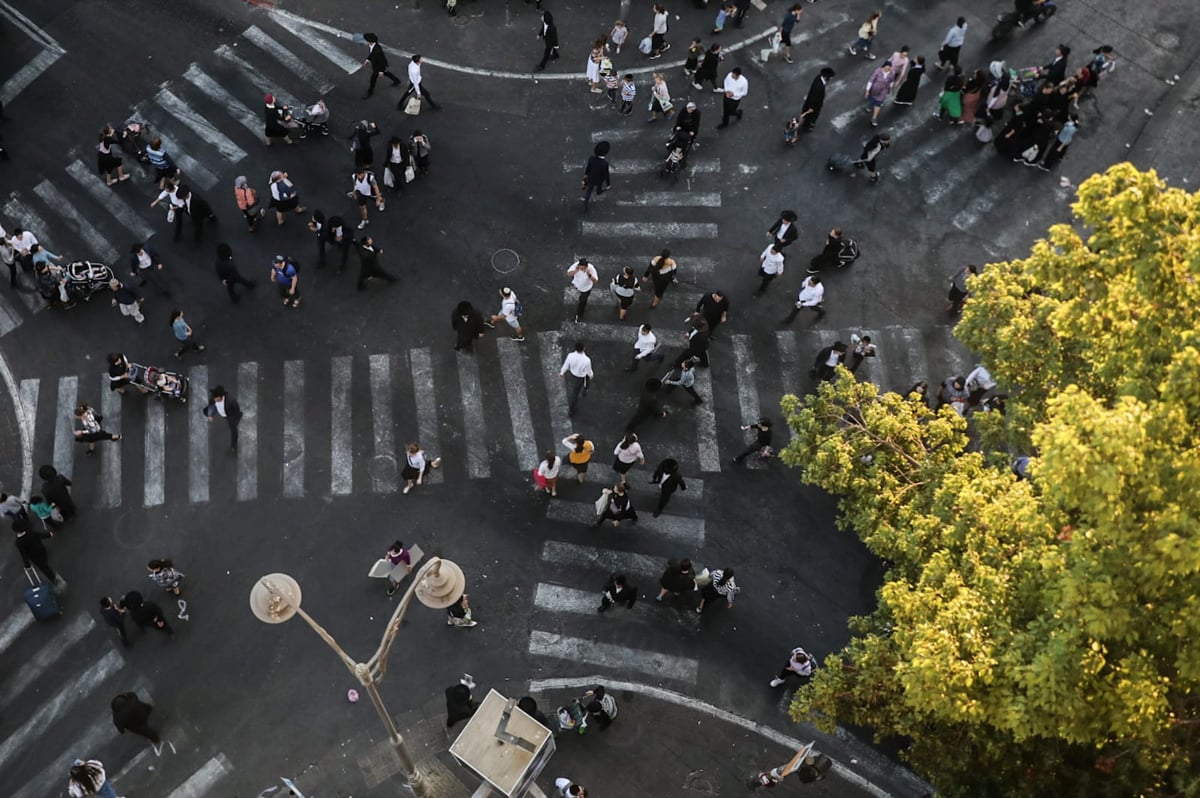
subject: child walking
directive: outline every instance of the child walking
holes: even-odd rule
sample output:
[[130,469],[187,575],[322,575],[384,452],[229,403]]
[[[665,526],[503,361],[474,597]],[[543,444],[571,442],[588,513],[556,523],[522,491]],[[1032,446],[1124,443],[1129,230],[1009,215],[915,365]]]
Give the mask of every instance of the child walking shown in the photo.
[[611,108],[616,109],[620,83],[617,73],[610,60],[606,58],[602,63],[603,75],[603,82]]
[[626,40],[628,35],[628,30],[624,21],[618,19],[614,24],[609,36],[613,46],[615,47],[615,52],[619,54],[622,46]]
[[633,107],[637,92],[633,74],[626,74],[621,82],[620,89],[621,106],[620,104],[619,113],[624,116],[632,115]]
[[176,309],[172,311],[170,323],[175,337],[182,347],[173,354],[177,358],[182,358],[182,355],[188,351],[204,351],[206,347],[195,339],[193,329],[187,324],[182,310]]
[[692,77],[698,68],[700,59],[704,52],[700,38],[693,38],[690,46],[687,52],[687,58],[683,68],[687,76]]

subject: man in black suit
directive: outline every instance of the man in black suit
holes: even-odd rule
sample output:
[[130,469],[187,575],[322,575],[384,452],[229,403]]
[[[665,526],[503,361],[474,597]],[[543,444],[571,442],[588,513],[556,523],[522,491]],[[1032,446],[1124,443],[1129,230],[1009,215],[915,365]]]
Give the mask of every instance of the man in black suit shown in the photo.
[[215,264],[215,270],[219,278],[226,287],[231,300],[235,305],[241,300],[236,290],[236,284],[242,284],[252,291],[256,286],[256,282],[244,278],[238,270],[234,261],[232,248],[226,243],[220,243],[217,247],[217,258]]
[[710,341],[717,327],[728,320],[728,313],[730,305],[728,298],[720,291],[712,291],[701,298],[696,307],[696,312],[702,315],[708,326],[708,334]]
[[784,210],[768,231],[774,238],[781,251],[797,239],[798,231],[796,224],[798,217],[794,210]]
[[359,241],[358,252],[360,264],[360,271],[357,286],[358,291],[365,290],[367,281],[374,278],[379,278],[391,283],[395,283],[397,278],[383,270],[379,263],[379,257],[382,253],[382,248],[378,247],[370,236],[365,236]]
[[[215,224],[217,220],[209,203],[186,186],[180,186],[176,192],[177,199],[183,202],[183,209],[191,219],[194,235],[194,243],[199,244],[205,223],[211,221]],[[177,211],[175,237],[177,242],[181,232],[181,223],[182,213]]]
[[389,71],[389,62],[376,34],[372,33],[365,33],[363,37],[368,46],[368,55],[363,65],[370,68],[371,73],[368,90],[362,99],[371,97],[375,88],[380,74],[388,77],[392,82],[393,87],[400,85],[401,81]]
[[812,131],[822,109],[825,98],[826,86],[828,82],[835,75],[835,71],[829,67],[824,67],[813,81],[802,107],[800,117],[805,131]]
[[238,426],[242,417],[242,412],[235,398],[226,392],[225,388],[220,384],[210,390],[210,401],[203,409],[203,413],[210,423],[217,417],[226,419],[229,425],[230,433],[231,451],[236,452],[238,440]]
[[124,623],[124,610],[118,609],[111,597],[106,597],[100,598],[100,612],[103,619],[107,625],[114,628],[118,631],[121,642],[127,647],[131,645]]
[[582,182],[584,210],[588,209],[593,192],[598,195],[611,188],[609,162],[605,159],[610,149],[610,144],[606,141],[601,141],[595,145],[593,155],[589,159],[585,167],[585,174]]
[[552,14],[548,11],[543,11],[542,22],[538,38],[544,41],[544,51],[542,59],[536,67],[537,72],[543,70],[550,59],[559,59],[558,50],[559,46],[557,29],[554,23]]
[[1042,67],[1043,77],[1050,83],[1056,85],[1065,80],[1067,67],[1067,59],[1070,53],[1070,48],[1064,44],[1060,44],[1056,47],[1054,59],[1050,62]]
[[687,490],[686,484],[679,472],[679,463],[672,458],[667,458],[658,464],[649,483],[660,485],[660,495],[656,509],[653,513],[653,517],[659,517],[676,490]]
[[689,321],[691,329],[687,336],[687,348],[675,361],[680,362],[694,358],[699,366],[704,367],[709,366],[707,353],[710,341],[707,323],[701,313],[693,313]]

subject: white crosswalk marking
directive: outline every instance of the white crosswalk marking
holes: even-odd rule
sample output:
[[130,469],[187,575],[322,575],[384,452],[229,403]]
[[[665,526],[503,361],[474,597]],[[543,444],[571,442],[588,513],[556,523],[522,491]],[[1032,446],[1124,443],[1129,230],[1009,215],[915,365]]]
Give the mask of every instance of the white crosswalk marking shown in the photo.
[[[262,95],[269,93],[274,95],[277,102],[289,106],[298,107],[299,104],[296,99],[285,91],[276,87],[261,71],[237,55],[229,45],[220,45],[213,52],[229,63],[237,67],[242,74],[251,82]],[[257,133],[261,136],[265,132],[265,115]]]
[[802,368],[800,361],[795,331],[785,330],[787,331],[777,331],[775,335],[785,392],[800,395],[804,392],[801,386]]
[[73,433],[74,410],[78,402],[78,378],[74,376],[60,378],[58,383],[57,406],[54,431],[54,465],[62,473],[71,474],[73,470],[75,440]]
[[710,374],[706,371],[696,377],[694,388],[703,400],[703,403],[694,407],[693,423],[696,428],[698,453],[701,470],[707,472],[717,472],[721,470],[721,460],[717,435],[715,411]]
[[665,558],[575,544],[551,540],[543,542],[541,559],[546,562],[557,565],[607,573],[625,573],[657,578],[661,574],[666,562]]
[[[939,123],[936,128],[929,131],[932,135],[932,139],[889,166],[889,174],[899,180],[905,179],[911,174],[941,160],[942,152],[962,140],[958,133],[974,130],[966,125],[945,131],[944,124]],[[961,169],[957,164],[954,170],[946,170],[947,177],[960,179]]]
[[[23,379],[19,386],[19,396],[25,419],[28,419],[30,437],[32,438],[36,424],[38,403],[40,392],[40,379],[36,378]],[[31,487],[27,485],[22,495],[30,495]]]
[[141,242],[153,235],[155,231],[128,202],[107,185],[88,167],[80,160],[76,159],[66,167],[66,171],[103,207],[108,210],[137,241]]
[[272,11],[270,15],[273,21],[294,35],[301,41],[348,74],[352,74],[363,67],[363,61],[350,56],[337,46],[327,41],[310,26],[299,24],[290,16]]
[[519,344],[509,338],[500,338],[496,341],[505,388],[505,394],[510,414],[518,466],[521,471],[530,471],[538,465],[539,457],[531,414],[521,352]]
[[64,221],[79,235],[94,254],[89,257],[98,257],[107,263],[114,263],[119,254],[108,242],[107,237],[88,221],[83,216],[68,200],[66,196],[52,183],[47,178],[32,189],[45,203],[56,210]]
[[[121,460],[123,440],[121,445],[110,445],[99,448],[100,464],[100,477],[101,487],[99,501],[100,506],[104,508],[115,508],[121,506],[121,491],[122,477]],[[100,377],[101,411],[108,429],[121,430],[121,403],[122,395],[115,391],[109,389],[109,381],[106,374]],[[137,395],[136,389],[129,385],[125,390],[132,394]]]
[[634,194],[627,199],[617,199],[617,206],[633,206],[644,207],[648,206],[671,207],[721,207],[721,192],[700,192],[686,191],[684,192],[644,192]]
[[[410,349],[410,366],[417,417],[418,439],[424,449],[436,456],[440,451],[437,401],[434,383],[431,351],[427,348]],[[443,470],[431,469],[426,473],[425,484],[440,484],[444,481]]]
[[[648,532],[677,543],[686,545],[697,551],[703,547],[705,539],[705,524],[704,519],[664,514],[656,518],[649,515],[655,505],[656,500],[643,493],[635,496],[634,509],[639,509],[638,504],[645,512],[639,515],[637,529],[642,532]],[[598,518],[593,504],[552,500],[548,506],[546,516],[549,520],[593,526]]]
[[228,760],[223,754],[219,754],[207,762],[181,785],[170,793],[166,798],[203,798],[211,793],[212,788],[228,774],[232,769]]
[[[655,174],[660,171],[665,161],[665,156],[661,159],[627,159],[621,158],[611,159],[611,169],[614,174],[624,176],[636,174]],[[721,169],[721,164],[719,159],[706,160],[693,157],[689,159],[688,171],[691,175],[720,173]],[[563,173],[583,173],[587,162],[581,160],[565,159],[563,163]]]
[[318,87],[318,93],[323,95],[331,90],[334,84],[284,46],[256,26],[251,26],[242,32],[242,36],[276,59],[285,67],[289,74],[294,75],[305,85]]
[[592,143],[598,143],[602,141],[615,142],[620,142],[637,140],[649,137],[644,129],[645,128],[634,127],[630,128],[617,129],[611,128],[593,131],[590,135]]
[[203,406],[207,404],[208,396],[208,374],[206,365],[199,365],[189,370],[189,405],[193,411],[188,413],[189,437],[189,462],[188,473],[189,501],[193,503],[203,503],[209,501],[210,493],[210,458],[209,423],[206,417],[196,406]]
[[247,153],[223,133],[205,117],[168,89],[162,89],[155,96],[155,101],[165,110],[181,123],[190,129],[201,139],[216,149],[223,158],[235,163],[246,157]]
[[235,397],[243,414],[239,426],[239,443],[237,451],[237,501],[244,501],[258,498],[258,465],[257,461],[258,441],[257,427],[258,415],[258,365],[254,362],[239,363],[237,393]]
[[532,630],[527,651],[532,655],[561,659],[577,665],[588,663],[627,672],[631,670],[657,677],[694,684],[698,675],[699,663],[694,659],[668,655],[653,651],[636,649],[541,631]]
[[162,505],[165,499],[165,419],[164,400],[153,399],[146,402],[144,462],[144,496],[143,505],[148,508]]
[[305,384],[304,363],[299,360],[289,360],[284,363],[283,437],[282,487],[284,496],[288,498],[300,498],[304,496],[305,465],[304,409],[305,405],[304,388]]
[[[732,337],[739,403],[742,425],[754,425],[763,414],[756,382],[757,376],[757,365],[754,359],[749,335],[735,333]],[[747,467],[754,469],[765,466],[756,456],[751,456],[743,461]],[[747,446],[753,443],[757,434],[757,430],[752,430],[741,433]]]
[[391,357],[385,354],[370,355],[368,359],[374,447],[374,467],[370,469],[374,493],[394,493],[397,489],[397,473],[392,406]]
[[215,79],[209,75],[197,64],[193,62],[182,76],[211,99],[225,109],[228,114],[257,138],[264,133],[264,118],[239,100]]
[[968,186],[975,183],[975,176],[985,168],[992,160],[992,153],[985,149],[973,154],[970,160],[965,163],[960,162],[954,170],[949,172],[924,191],[925,203],[930,206],[939,204],[952,191],[961,186]]
[[[635,275],[640,279],[646,268],[658,254],[628,255],[620,255],[600,253],[583,253],[600,272],[601,282],[595,287],[607,290],[607,282],[617,275],[624,266],[628,265],[632,267]],[[714,257],[692,255],[688,253],[682,253],[672,249],[672,257],[678,264],[677,274],[681,282],[695,284],[699,279],[716,273],[719,267],[718,260]],[[647,296],[652,294],[652,289],[646,288],[640,293]]]
[[490,447],[487,439],[478,367],[478,363],[473,356],[462,352],[456,354],[467,444],[468,472],[472,479],[490,477],[490,465],[489,461]]
[[0,295],[0,336],[5,335],[17,328],[21,324],[23,320],[8,297]]
[[[538,338],[543,376],[547,394],[548,408],[551,416],[552,434],[555,440],[560,440],[570,434],[573,426],[568,415],[568,403],[563,379],[559,373],[565,357],[558,332],[540,332]],[[580,402],[584,402],[587,398],[580,396]]]
[[56,685],[56,689],[25,722],[19,729],[0,744],[0,771],[8,771],[10,762],[30,740],[36,740],[43,730],[60,722],[72,708],[94,689],[122,669],[125,663],[119,652],[111,650],[87,669]]
[[151,136],[159,138],[173,161],[182,171],[185,184],[206,191],[212,188],[219,178],[175,142],[174,138],[167,133],[163,121],[166,117],[160,112],[155,111],[148,103],[141,103],[134,107],[134,112],[126,121],[140,121],[151,125]]
[[[887,370],[886,364],[892,354],[886,346],[880,330],[864,329],[858,331],[858,335],[869,338],[876,347],[876,356],[864,358],[856,374],[859,380],[872,382],[878,385]],[[853,346],[847,341],[848,348],[853,352]],[[851,364],[849,355],[847,361],[847,368]]]
[[681,239],[714,239],[718,237],[718,225],[713,223],[653,222],[599,222],[580,220],[578,224],[579,234],[613,239],[650,238],[666,241],[675,241]]
[[599,597],[595,591],[586,591],[554,584],[539,583],[536,588],[534,603],[535,608],[550,612],[564,612],[572,614],[589,615],[595,614],[599,603]]
[[[585,484],[607,487],[612,487],[619,479],[612,469],[608,450],[596,440],[597,450],[585,475]],[[702,502],[704,497],[704,481],[687,475],[686,480],[689,490],[676,492],[672,498],[671,502]],[[636,470],[629,472],[636,474]]]
[[56,631],[52,638],[43,646],[22,662],[20,668],[6,677],[0,699],[0,707],[7,708],[13,700],[24,693],[38,678],[43,676],[49,667],[71,647],[82,639],[96,625],[90,615],[79,614],[72,617],[66,624]]
[[0,653],[5,652],[21,634],[32,625],[34,619],[29,611],[25,607],[20,607],[9,615],[0,626]]
[[353,456],[351,443],[352,437],[350,395],[351,397],[352,360],[350,356],[333,357],[331,379],[331,495],[347,495],[351,493],[353,485]]
[[48,49],[42,50],[0,86],[0,103],[10,103],[39,76],[51,67],[65,52],[59,48],[55,50]]
[[927,361],[919,331],[906,329],[901,332],[901,337],[904,346],[903,353],[908,369],[906,380],[902,371],[901,376],[903,384],[890,387],[895,390],[907,391],[920,380],[927,380],[931,386],[930,395],[936,392],[936,386],[942,381],[929,373],[929,365]]

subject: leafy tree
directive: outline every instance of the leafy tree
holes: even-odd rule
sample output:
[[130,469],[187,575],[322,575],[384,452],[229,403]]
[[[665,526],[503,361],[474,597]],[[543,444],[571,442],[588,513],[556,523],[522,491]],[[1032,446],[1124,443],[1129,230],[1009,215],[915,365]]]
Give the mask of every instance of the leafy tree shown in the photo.
[[1200,461],[1200,200],[1126,164],[1085,181],[1073,206],[1081,230],[1057,224],[1025,260],[991,265],[977,277],[956,333],[1012,391],[1005,416],[977,414],[989,445],[1032,454],[1028,481],[1015,478],[1007,455],[975,451],[964,420],[947,408],[934,412],[918,398],[880,392],[845,371],[807,398],[784,397],[783,407],[795,436],[781,456],[808,481],[840,496],[840,523],[891,564],[874,614],[852,620],[853,641],[830,657],[793,704],[793,717],[866,726],[910,742],[904,754],[947,795],[1200,795],[1197,767],[1200,717]]

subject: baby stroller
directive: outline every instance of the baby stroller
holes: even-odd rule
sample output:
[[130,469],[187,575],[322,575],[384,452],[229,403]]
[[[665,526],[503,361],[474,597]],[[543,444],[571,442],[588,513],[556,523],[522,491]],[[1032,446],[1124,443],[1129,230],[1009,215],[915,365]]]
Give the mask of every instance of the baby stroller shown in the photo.
[[660,170],[659,177],[669,176],[676,177],[686,168],[688,155],[693,143],[693,137],[686,131],[681,130],[676,132],[667,143],[668,155]]
[[295,118],[299,128],[299,138],[305,138],[311,133],[329,136],[329,112],[323,99],[318,99],[313,105],[304,107]]
[[125,151],[141,163],[148,164],[150,159],[145,150],[144,140],[151,137],[149,124],[131,119],[120,132],[119,137],[120,144]]
[[1035,66],[1019,69],[1010,69],[1010,94],[1017,94],[1024,99],[1032,98],[1039,92],[1040,78],[1040,68]]
[[156,367],[131,363],[129,370],[129,380],[142,392],[175,399],[181,403],[186,403],[189,384],[187,378],[181,374]]
[[63,270],[68,294],[71,300],[81,300],[86,301],[99,291],[107,289],[111,280],[115,277],[111,268],[101,263],[86,261],[76,261],[68,264]]

